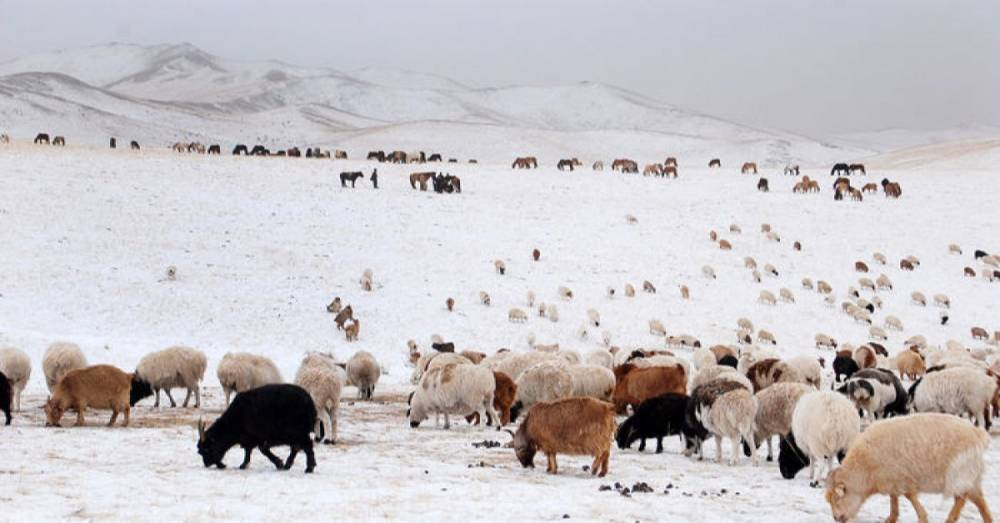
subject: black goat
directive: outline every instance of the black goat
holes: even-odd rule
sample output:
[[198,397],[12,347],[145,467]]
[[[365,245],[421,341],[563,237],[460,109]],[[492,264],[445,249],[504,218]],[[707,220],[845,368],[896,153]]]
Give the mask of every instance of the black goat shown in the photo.
[[683,394],[669,393],[646,400],[641,403],[633,415],[624,421],[619,427],[616,434],[617,445],[621,449],[629,448],[636,440],[640,440],[639,451],[644,452],[647,438],[656,438],[657,442],[656,453],[663,453],[663,437],[681,434],[689,397]]
[[0,410],[2,410],[5,416],[5,425],[10,425],[12,421],[11,412],[12,389],[8,380],[4,373],[0,372]]
[[[306,473],[312,473],[316,465],[310,433],[315,427],[317,416],[316,408],[309,394],[299,386],[290,384],[270,384],[239,393],[223,414],[206,430],[203,422],[199,421],[199,439],[197,447],[205,467],[225,468],[223,458],[230,448],[238,444],[244,449],[245,455],[240,468],[245,469],[249,466],[252,450],[257,447],[280,471],[290,469],[299,450],[305,451],[307,460]],[[288,459],[283,463],[271,452],[271,446],[288,445],[291,449]]]
[[134,373],[132,378],[130,392],[130,406],[135,406],[140,401],[145,398],[152,396],[154,392],[150,384],[146,381],[141,379]]

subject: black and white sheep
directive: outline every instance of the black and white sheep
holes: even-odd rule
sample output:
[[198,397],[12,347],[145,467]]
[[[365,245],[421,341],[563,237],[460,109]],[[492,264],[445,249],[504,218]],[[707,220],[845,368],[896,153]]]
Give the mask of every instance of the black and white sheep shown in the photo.
[[800,397],[793,412],[792,421],[792,433],[782,440],[779,456],[779,469],[784,479],[791,479],[808,464],[810,468],[811,486],[819,486],[819,480],[823,477],[820,462],[825,460],[829,471],[833,469],[833,458],[841,456],[851,445],[860,433],[861,419],[853,403],[839,393],[831,391],[817,391],[807,393]]
[[854,402],[857,408],[864,411],[866,418],[870,421],[881,418],[903,415],[907,413],[908,394],[898,377],[889,370],[874,368],[868,368],[855,372],[838,391]]

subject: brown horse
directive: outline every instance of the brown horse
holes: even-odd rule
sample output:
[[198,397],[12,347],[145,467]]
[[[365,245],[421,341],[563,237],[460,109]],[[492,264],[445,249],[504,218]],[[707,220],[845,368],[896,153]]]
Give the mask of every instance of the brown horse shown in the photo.
[[745,162],[741,168],[741,173],[744,174],[750,173],[752,171],[753,175],[758,173],[757,164],[754,162]]
[[512,165],[512,169],[528,169],[537,168],[537,158],[530,156],[525,157],[520,157],[516,158]]
[[863,193],[868,192],[873,192],[871,193],[877,192],[878,186],[877,184],[873,183],[867,183],[862,187],[862,191]]
[[891,182],[887,179],[882,179],[882,184],[885,197],[890,197],[896,199],[900,197],[902,192],[900,185],[896,182]]
[[[366,160],[375,160],[379,162],[383,162],[386,160],[386,156],[384,152],[380,150],[375,151],[370,151],[367,156]],[[345,160],[346,158],[346,152],[345,154]]]
[[557,169],[561,171],[565,170],[567,167],[570,171],[574,171],[574,164],[573,160],[569,159],[561,159],[557,164]]
[[663,170],[660,164],[654,164],[650,164],[646,165],[643,171],[643,175],[646,176],[653,175],[658,176],[662,176]]
[[638,173],[638,164],[634,160],[622,158],[623,159],[617,159],[613,161],[612,166],[612,171],[619,171],[623,173]]
[[405,152],[398,150],[391,152],[386,158],[391,163],[403,164],[407,163],[407,155]]
[[678,177],[677,168],[676,164],[672,165],[668,165],[664,166],[662,172],[664,177],[669,177],[671,176],[676,179]]
[[713,158],[715,159],[711,159],[708,165],[709,168],[720,168],[721,166],[721,160],[717,158]]
[[848,168],[849,168],[849,173],[852,174],[859,172],[863,175],[867,175],[866,170],[864,165],[859,163],[850,164]]
[[435,176],[435,172],[418,172],[416,173],[412,173],[409,178],[412,189],[416,189],[419,182],[420,191],[427,191],[427,182]]
[[677,167],[678,163],[677,164],[677,159],[674,157],[667,157],[663,163],[664,166],[672,166]]

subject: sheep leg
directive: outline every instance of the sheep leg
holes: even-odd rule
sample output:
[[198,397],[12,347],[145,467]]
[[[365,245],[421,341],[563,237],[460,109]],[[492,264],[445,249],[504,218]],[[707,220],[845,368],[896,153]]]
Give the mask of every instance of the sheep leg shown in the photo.
[[722,439],[719,435],[714,436],[716,447],[716,463],[722,464]]
[[[160,404],[160,389],[158,388],[154,388],[155,396],[154,408],[159,408]],[[227,399],[227,403],[228,405],[228,401]]]
[[449,416],[447,412],[443,412],[444,418],[444,427],[445,431],[450,429],[450,423]]
[[200,408],[201,406],[200,393],[200,386],[196,385],[194,389],[195,401],[195,408]]
[[[738,437],[731,438],[732,454],[729,461],[729,466],[735,466],[738,461],[738,456],[740,452],[741,443],[741,439]],[[755,451],[753,461],[756,462]]]
[[809,463],[810,471],[810,486],[816,488],[814,487],[818,487],[818,482],[816,479],[816,463],[817,461],[814,456],[810,456],[810,465]]
[[[330,444],[334,444],[336,442],[337,430],[337,415],[336,408],[327,411],[327,415],[329,420],[329,427],[330,427],[326,443]],[[311,453],[312,452],[307,452],[307,458]]]
[[982,494],[981,489],[977,489],[977,490],[968,494],[968,499],[975,505],[979,512],[982,520],[985,523],[992,523],[992,517],[990,511]]
[[169,388],[165,388],[164,391],[166,395],[170,402],[172,408],[176,408],[176,403],[174,399],[173,399]]
[[318,442],[322,441],[324,433],[324,424],[320,417],[318,416],[316,421],[314,425],[315,441]]
[[638,450],[640,452],[644,452],[645,448],[646,439],[645,438],[641,438],[640,443]]
[[191,388],[187,388],[185,399],[183,403],[183,408],[187,408],[189,403],[190,398],[192,395],[192,390]]
[[896,523],[898,519],[899,515],[899,500],[898,495],[890,494],[890,513],[884,523]]
[[269,447],[263,445],[259,445],[258,447],[261,453],[271,461],[278,470],[280,470],[283,468],[283,464],[279,458],[273,454]]
[[244,470],[248,468],[251,462],[251,458],[253,447],[243,447],[244,453],[244,459],[239,468],[242,470]]
[[[745,438],[749,440],[751,452],[751,463],[755,466],[759,465],[759,461],[757,453],[758,446],[758,442],[755,440],[755,436],[752,431]],[[738,444],[739,439],[734,440],[734,444]],[[736,446],[735,449],[739,449]],[[734,454],[736,451],[734,449]]]
[[225,391],[225,405],[228,407],[230,403],[230,397],[231,391],[229,388],[225,388],[224,393]]
[[21,412],[21,397],[23,390],[24,389],[18,389],[16,393],[16,412]]
[[964,506],[966,501],[966,497],[964,496],[956,496],[954,503],[946,519],[946,523],[955,523],[958,519]]
[[928,523],[928,519],[926,511],[922,505],[919,501],[916,493],[906,493],[905,496],[912,506],[917,514],[918,519],[918,523]]

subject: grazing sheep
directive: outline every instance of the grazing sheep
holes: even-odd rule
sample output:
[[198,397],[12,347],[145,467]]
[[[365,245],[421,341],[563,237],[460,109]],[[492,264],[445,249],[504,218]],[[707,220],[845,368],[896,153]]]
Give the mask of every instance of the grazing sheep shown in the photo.
[[518,308],[510,308],[508,315],[508,320],[512,323],[523,323],[527,321],[527,314],[522,310]]
[[644,280],[642,287],[643,287],[643,291],[651,294],[655,294],[656,293],[656,289],[654,285],[650,282],[648,280]]
[[973,339],[982,340],[988,340],[989,336],[988,332],[984,329],[980,327],[971,327],[971,334]]
[[573,376],[566,365],[553,361],[543,361],[532,366],[523,371],[515,380],[517,387],[517,399],[511,409],[511,420],[516,421],[522,411],[530,408],[538,402],[554,400],[573,396],[574,386]]
[[741,234],[742,230],[738,225],[734,223],[729,226],[729,231],[732,233]]
[[818,293],[824,294],[828,294],[832,293],[832,288],[828,282],[821,280],[819,280],[816,285],[816,289]]
[[489,294],[484,291],[480,291],[479,294],[479,299],[482,305],[489,306],[491,305],[491,298]]
[[87,361],[79,346],[73,343],[61,342],[55,342],[49,346],[44,354],[42,362],[43,370],[48,388],[50,392],[66,373],[76,369],[87,367]]
[[[175,346],[148,354],[140,360],[135,372],[135,380],[145,382],[150,389],[154,392],[156,397],[154,407],[159,407],[160,391],[164,391],[172,407],[176,407],[176,403],[170,393],[170,388],[184,388],[188,391],[182,406],[186,409],[193,392],[195,399],[194,408],[201,408],[200,395],[200,383],[203,379],[207,364],[207,358],[205,354],[192,348],[183,346]],[[133,394],[130,400],[132,406],[140,399]]]
[[568,288],[564,286],[560,286],[558,289],[558,294],[560,298],[567,301],[573,299],[574,295],[572,291]]
[[540,253],[539,249],[535,248],[532,252],[532,257],[533,261],[538,262],[540,258],[541,253]]
[[[754,441],[758,447],[765,441],[767,445],[766,461],[773,461],[773,436],[783,437],[792,431],[792,418],[796,403],[802,395],[817,389],[801,383],[777,383],[756,393],[757,407],[754,423]],[[753,451],[750,447],[748,441],[743,441],[744,455],[750,456]]]
[[[718,396],[714,402],[710,404],[695,405],[695,416],[709,433],[714,435],[716,442],[716,459],[717,463],[722,463],[722,441],[723,437],[729,438],[732,444],[732,453],[728,464],[735,465],[739,458],[741,441],[747,441],[755,449],[757,445],[754,435],[754,421],[758,407],[757,400],[750,391],[741,386]],[[758,462],[756,452],[751,451],[752,462],[755,466]]]
[[308,355],[301,364],[296,374],[294,383],[304,389],[312,399],[318,414],[315,427],[315,442],[323,441],[328,444],[335,444],[337,436],[337,418],[341,393],[344,383],[339,373],[334,370],[336,366],[317,355]]
[[882,265],[886,265],[887,263],[887,259],[885,255],[879,252],[875,252],[873,255],[873,259],[878,263]]
[[795,299],[793,293],[789,289],[785,288],[781,288],[779,291],[779,295],[782,301],[789,303],[795,303]]
[[772,345],[776,345],[776,340],[773,334],[768,331],[761,329],[757,334],[757,339],[759,343],[769,343]]
[[595,327],[600,327],[600,316],[599,312],[594,309],[588,309],[587,312],[589,323]]
[[946,295],[938,293],[940,294],[935,294],[933,298],[936,305],[940,307],[946,308],[950,308],[950,298]]
[[753,279],[755,283],[761,283],[762,277],[761,278],[761,273],[757,270],[753,270],[751,273],[752,279]]
[[909,260],[905,259],[901,259],[899,264],[901,270],[909,271],[913,271],[915,267],[913,263]]
[[453,298],[449,297],[446,301],[446,307],[449,312],[453,312],[455,302]]
[[591,397],[603,401],[610,401],[616,384],[614,373],[609,368],[599,365],[577,364],[568,366],[573,382],[573,396],[582,397]]
[[803,382],[817,389],[821,388],[822,376],[822,366],[817,358],[803,355],[790,358],[785,361],[789,367],[797,371],[802,378]]
[[720,239],[718,242],[718,247],[719,245],[720,250],[732,250],[732,246],[730,242],[724,239]]
[[626,220],[627,224],[633,225],[638,223],[638,221],[636,217],[630,214],[626,214]]
[[129,393],[131,386],[132,376],[115,367],[108,365],[96,365],[88,367],[75,369],[68,372],[54,385],[51,396],[44,406],[46,416],[46,426],[58,426],[65,411],[74,409],[77,413],[76,427],[85,425],[84,413],[88,407],[113,410],[108,426],[113,426],[120,412],[125,415],[121,426],[127,427],[130,419]]
[[837,349],[837,344],[836,340],[829,336],[824,334],[816,334],[814,338],[816,347],[818,349],[822,348],[833,349]]
[[891,315],[887,315],[884,320],[885,327],[891,329],[895,330],[900,331],[904,330],[902,321],[898,317]]
[[737,321],[738,330],[749,333],[753,333],[755,329],[753,324],[750,319],[744,318],[739,318]]
[[679,364],[667,367],[661,366],[641,367],[634,364],[628,363],[614,368],[616,385],[613,395],[615,411],[620,414],[624,414],[628,405],[634,409],[645,400],[670,392],[682,394],[687,392],[687,377],[684,367]]
[[327,307],[327,311],[333,314],[337,314],[341,311],[342,307],[341,299],[338,295]]
[[615,430],[614,412],[610,404],[589,398],[567,398],[561,400],[542,402],[532,408],[514,436],[512,444],[519,462],[526,468],[532,468],[535,454],[539,451],[545,453],[548,462],[547,473],[558,474],[557,453],[594,456],[590,469],[592,474],[604,477],[607,472],[611,446]]
[[852,445],[840,467],[832,471],[827,478],[825,497],[836,521],[845,522],[853,519],[868,498],[876,494],[888,495],[890,499],[890,513],[887,521],[894,522],[899,518],[898,499],[901,494],[909,500],[920,522],[928,521],[926,511],[918,500],[917,493],[938,493],[955,500],[948,517],[949,522],[957,521],[966,500],[973,501],[985,523],[992,520],[982,489],[983,455],[991,442],[988,433],[946,415],[936,414],[918,414],[872,424]]
[[955,367],[928,373],[914,383],[909,390],[909,409],[918,412],[938,412],[963,417],[971,417],[979,427],[983,427],[988,430],[991,426],[990,406],[997,390],[997,382],[983,370],[965,367]]
[[913,303],[922,306],[926,306],[926,298],[921,292],[915,291],[911,293],[911,298]]
[[964,276],[970,277],[974,278],[976,275],[976,273],[974,269],[970,267],[966,266],[964,269]]
[[744,258],[744,264],[745,268],[750,269],[756,269],[757,267],[757,263],[755,259],[752,257],[748,256]]
[[881,274],[876,280],[877,288],[880,290],[893,290],[893,285],[891,281],[885,274]]
[[773,265],[769,264],[765,264],[763,268],[764,272],[770,276],[775,277],[777,277],[779,274],[775,267]]
[[865,273],[869,272],[869,270],[868,265],[861,261],[856,261],[855,264],[855,270],[856,272]]
[[[700,385],[693,390],[685,412],[683,431],[685,443],[684,456],[697,455],[699,460],[703,458],[703,442],[711,433],[706,425],[707,418],[715,418],[707,423],[723,421],[717,418],[724,418],[729,415],[728,423],[716,423],[716,427],[717,461],[721,462],[721,439],[723,428],[738,429],[731,432],[738,432],[743,428],[748,428],[748,432],[752,432],[753,418],[756,412],[755,400],[750,396],[754,403],[752,411],[748,409],[751,405],[747,398],[750,392],[743,384],[735,381],[719,379]],[[740,391],[722,408],[714,410],[715,403],[723,396],[736,391]],[[731,464],[736,461],[739,449],[739,441],[735,440]],[[752,433],[747,435],[748,439],[752,437]]]
[[[411,383],[418,384],[426,372],[434,368],[438,368],[451,363],[464,364],[472,364],[471,360],[461,354],[435,352],[422,356],[416,365],[411,377]],[[349,385],[353,383],[344,383]]]
[[690,299],[690,293],[689,288],[685,285],[680,285],[679,288],[680,294],[682,299],[686,300]]
[[651,335],[662,336],[666,336],[666,329],[660,321],[652,318],[649,322],[649,331]]
[[746,374],[753,387],[753,393],[762,390],[775,383],[784,382],[794,382],[805,383],[805,378],[797,370],[786,363],[775,358],[766,358],[754,363],[747,369]]
[[825,459],[828,470],[832,470],[834,457],[840,455],[849,448],[860,433],[861,420],[853,403],[837,392],[829,391],[816,391],[804,394],[799,398],[792,416],[792,431],[781,443],[779,458],[779,468],[784,479],[791,479],[808,463],[810,470],[811,486],[819,486],[819,480],[823,477],[820,462]]
[[712,230],[711,230],[709,235],[710,239],[712,242],[716,242],[718,238],[716,231]]
[[21,399],[22,393],[27,384],[31,374],[31,362],[29,356],[23,351],[13,347],[0,349],[0,374],[3,374],[10,386],[13,397],[13,403],[15,411],[21,412]]
[[225,402],[228,407],[230,403],[230,397],[232,393],[239,393],[268,384],[281,383],[283,380],[275,364],[268,358],[248,353],[226,353],[221,360],[217,368],[217,376],[225,394]]
[[634,414],[624,421],[617,429],[616,436],[618,448],[623,450],[629,448],[636,440],[640,440],[639,452],[644,452],[647,437],[657,439],[656,454],[663,453],[663,437],[682,434],[685,413],[689,399],[685,394],[669,393],[646,400],[635,410]]
[[494,266],[497,273],[501,275],[504,275],[506,271],[506,265],[503,261],[498,259],[494,261]]
[[702,267],[702,274],[707,278],[712,279],[716,279],[717,277],[713,268],[707,265],[706,265]]
[[362,289],[362,290],[371,292],[373,289],[373,275],[371,269],[365,269],[359,283]]
[[901,377],[913,381],[917,380],[926,373],[926,367],[922,356],[916,350],[903,350],[895,358],[896,367]]
[[800,241],[795,241],[793,244],[793,250],[797,251],[801,251],[802,249],[802,245]]
[[346,362],[346,368],[349,379],[358,389],[358,399],[364,399],[371,400],[376,385],[381,375],[381,370],[376,359],[371,353],[364,351],[358,351]]
[[773,232],[766,232],[766,237],[769,241],[776,242],[780,243],[781,239],[779,235],[777,233]]
[[624,287],[624,293],[626,297],[634,297],[636,292],[634,287],[631,283],[626,283]]
[[962,250],[959,245],[953,243],[949,245],[948,249],[950,254],[956,254],[960,255],[962,254]]
[[777,301],[776,297],[771,292],[766,290],[761,290],[759,296],[758,301],[763,304],[770,305],[776,305]]
[[876,340],[882,340],[884,341],[888,339],[886,332],[882,328],[875,326],[871,326],[869,329],[869,334],[871,339]]
[[867,290],[872,292],[876,292],[876,285],[871,279],[867,278],[859,278],[858,283],[862,290]]
[[493,371],[485,367],[451,363],[428,371],[421,379],[420,384],[410,398],[407,416],[411,428],[417,428],[420,423],[428,418],[430,413],[434,413],[436,418],[439,414],[444,414],[444,430],[450,429],[449,415],[465,416],[475,412],[482,418],[500,423],[501,418],[494,409],[493,403],[496,386],[496,379]]
[[803,278],[801,283],[803,288],[808,290],[812,290],[814,287],[812,280],[809,278]]
[[897,377],[890,370],[870,368],[860,370],[852,375],[838,391],[850,399],[859,410],[863,410],[867,419],[871,421],[880,418],[907,414],[908,394]]

